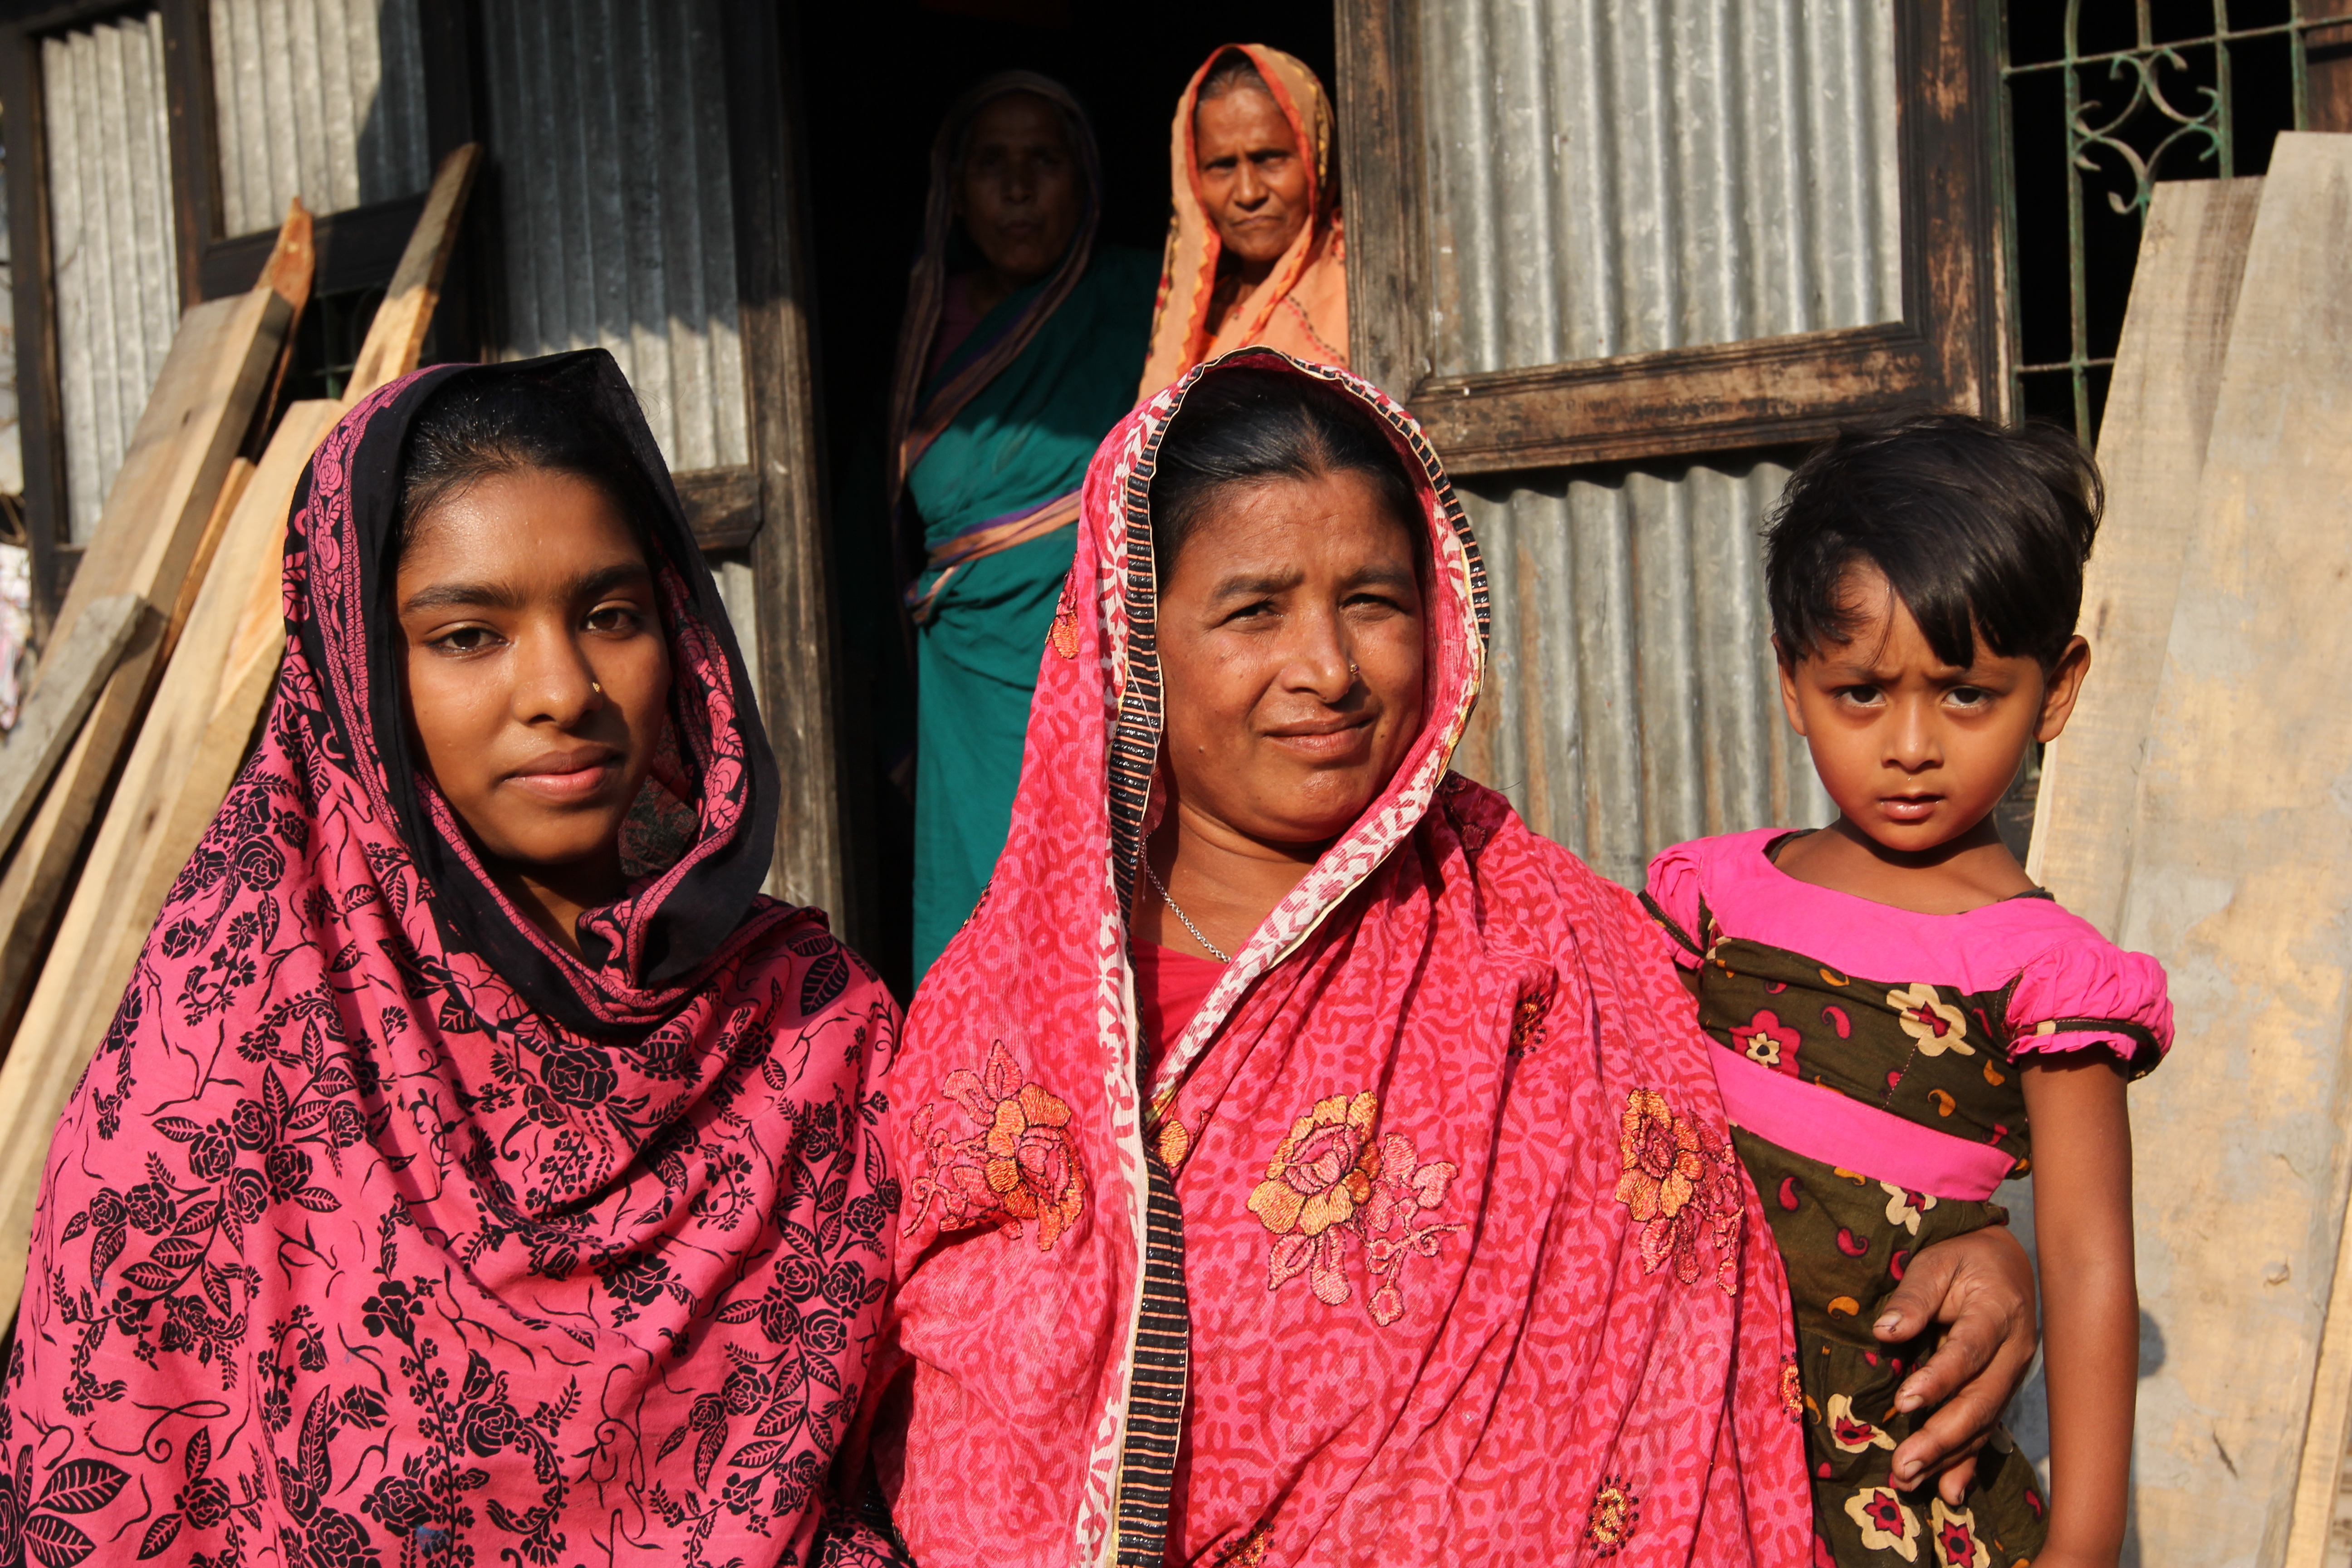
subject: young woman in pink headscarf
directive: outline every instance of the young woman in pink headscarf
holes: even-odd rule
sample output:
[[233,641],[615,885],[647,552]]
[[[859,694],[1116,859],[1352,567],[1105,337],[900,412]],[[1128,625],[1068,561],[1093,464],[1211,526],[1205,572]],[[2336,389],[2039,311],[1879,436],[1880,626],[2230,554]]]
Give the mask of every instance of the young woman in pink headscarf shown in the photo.
[[824,1519],[825,1469],[856,1397],[878,1311],[894,1186],[884,1173],[866,1076],[896,1038],[895,1005],[815,912],[762,897],[778,809],[776,771],[727,617],[632,392],[602,350],[506,366],[439,366],[393,384],[348,414],[313,456],[289,526],[284,582],[289,648],[259,744],[164,906],[110,1032],[65,1111],[47,1162],[0,1412],[0,1563],[278,1564],[285,1568],[616,1561],[806,1563]]

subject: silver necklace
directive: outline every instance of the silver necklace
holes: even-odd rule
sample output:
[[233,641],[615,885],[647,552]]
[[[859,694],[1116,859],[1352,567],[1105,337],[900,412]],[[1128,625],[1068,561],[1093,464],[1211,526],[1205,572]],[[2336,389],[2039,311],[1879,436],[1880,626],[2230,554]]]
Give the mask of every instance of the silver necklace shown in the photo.
[[1172,899],[1147,856],[1145,862],[1146,872],[1163,903],[1199,943],[1220,963],[1231,963],[1231,957],[1207,940],[1200,929]]

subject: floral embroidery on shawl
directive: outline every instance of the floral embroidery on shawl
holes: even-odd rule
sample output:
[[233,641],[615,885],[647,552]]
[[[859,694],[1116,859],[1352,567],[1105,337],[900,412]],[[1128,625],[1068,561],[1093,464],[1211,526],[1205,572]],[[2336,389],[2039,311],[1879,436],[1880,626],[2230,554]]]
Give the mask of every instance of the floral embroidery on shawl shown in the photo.
[[[982,1070],[958,1069],[948,1074],[941,1087],[947,1100],[932,1101],[918,1110],[913,1131],[925,1152],[928,1170],[911,1182],[912,1209],[903,1226],[911,1234],[937,1203],[942,1229],[992,1224],[1007,1237],[1019,1238],[1027,1222],[1035,1222],[1039,1251],[1047,1252],[1079,1223],[1085,1205],[1085,1177],[1076,1145],[1067,1127],[1072,1117],[1067,1103],[1040,1085],[1027,1082],[1011,1053],[1001,1040],[992,1044]],[[979,1130],[966,1137],[956,1138],[940,1121],[949,1100],[962,1108]]]
[[1374,1092],[1325,1098],[1296,1121],[1269,1162],[1266,1177],[1253,1191],[1246,1205],[1275,1237],[1269,1253],[1268,1291],[1305,1273],[1316,1298],[1333,1307],[1347,1302],[1353,1293],[1345,1265],[1346,1239],[1360,1242],[1372,1285],[1369,1307],[1382,1327],[1396,1321],[1405,1310],[1400,1279],[1409,1257],[1435,1258],[1444,1235],[1463,1228],[1457,1224],[1420,1222],[1421,1214],[1439,1208],[1458,1167],[1450,1161],[1423,1161],[1409,1139],[1392,1133],[1374,1142],[1379,1100]]
[[1597,1557],[1614,1557],[1633,1535],[1639,1521],[1639,1497],[1625,1478],[1612,1476],[1596,1491],[1588,1518],[1585,1539]]
[[1261,1568],[1271,1546],[1272,1525],[1262,1521],[1219,1551],[1213,1562],[1213,1568]]
[[1800,1371],[1794,1357],[1783,1357],[1780,1370],[1780,1395],[1783,1410],[1791,1420],[1801,1420],[1806,1408]]
[[1745,1221],[1741,1171],[1727,1137],[1706,1123],[1672,1112],[1663,1094],[1652,1089],[1629,1090],[1621,1130],[1622,1172],[1614,1196],[1642,1226],[1643,1272],[1654,1273],[1671,1260],[1676,1278],[1685,1285],[1696,1283],[1702,1272],[1700,1251],[1703,1239],[1713,1247],[1717,1281],[1727,1294],[1736,1295],[1738,1243]]
[[1547,1037],[1545,1021],[1552,998],[1549,992],[1531,990],[1521,994],[1515,1007],[1511,1036],[1510,1053],[1515,1056],[1522,1056],[1541,1047]]
[[1075,659],[1079,650],[1079,639],[1076,616],[1076,579],[1075,570],[1066,578],[1049,631],[1050,645],[1057,656],[1065,659]]
[[1161,1163],[1171,1176],[1181,1168],[1192,1151],[1195,1141],[1193,1134],[1174,1115],[1168,1115],[1160,1123],[1154,1138],[1154,1147]]

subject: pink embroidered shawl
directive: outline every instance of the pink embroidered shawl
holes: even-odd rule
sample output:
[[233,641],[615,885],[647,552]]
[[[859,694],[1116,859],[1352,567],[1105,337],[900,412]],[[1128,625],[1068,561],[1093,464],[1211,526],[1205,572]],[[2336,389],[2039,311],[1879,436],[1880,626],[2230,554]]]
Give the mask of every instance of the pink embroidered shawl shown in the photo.
[[[919,1563],[1544,1563],[1614,1557],[1626,1563],[1802,1565],[1811,1561],[1784,1279],[1763,1215],[1730,1148],[1704,1042],[1663,941],[1632,896],[1526,828],[1499,796],[1447,769],[1482,679],[1486,586],[1475,542],[1415,423],[1366,382],[1257,349],[1207,364],[1142,406],[1105,441],[1086,485],[1078,555],[1043,661],[1012,831],[987,896],[928,978],[886,1077],[886,1141],[907,1185],[886,1334],[870,1381],[871,1457],[895,1522]],[[1341,385],[1385,421],[1423,497],[1431,552],[1428,726],[1384,794],[1266,921],[1144,1084],[1125,921],[1139,852],[1161,803],[1154,783],[1161,720],[1149,493],[1158,440],[1190,386],[1234,363],[1285,366]]]
[[[815,912],[763,899],[778,784],[732,634],[625,380],[598,350],[512,367],[440,367],[392,384],[344,417],[313,458],[289,528],[284,574],[289,647],[261,742],[165,904],[109,1035],[62,1117],[48,1162],[0,1417],[0,1560],[63,1568],[85,1559],[354,1568],[396,1563],[804,1563],[820,1525],[822,1472],[858,1398],[896,1187],[882,1173],[866,1071],[896,1035],[892,1002]],[[675,676],[665,784],[641,803],[683,828],[621,900],[583,920],[584,963],[551,943],[498,892],[407,748],[387,555],[405,431],[426,397],[459,377],[544,376],[599,410],[644,469]]]

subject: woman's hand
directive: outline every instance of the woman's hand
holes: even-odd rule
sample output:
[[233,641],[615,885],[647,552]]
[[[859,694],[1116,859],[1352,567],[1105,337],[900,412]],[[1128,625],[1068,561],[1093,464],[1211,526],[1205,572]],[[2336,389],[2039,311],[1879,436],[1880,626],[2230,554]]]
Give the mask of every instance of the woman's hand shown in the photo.
[[2023,1379],[2037,1344],[2035,1276],[2032,1260],[2006,1227],[1993,1226],[1925,1247],[1912,1259],[1873,1331],[1883,1342],[1898,1343],[1917,1338],[1934,1325],[1946,1325],[1941,1343],[1898,1389],[1895,1408],[1907,1412],[1941,1405],[1931,1417],[1899,1446],[1892,1459],[1893,1478],[1906,1489],[1932,1474],[1940,1476],[1938,1489],[1948,1503],[1959,1506],[1974,1476],[1976,1456]]

